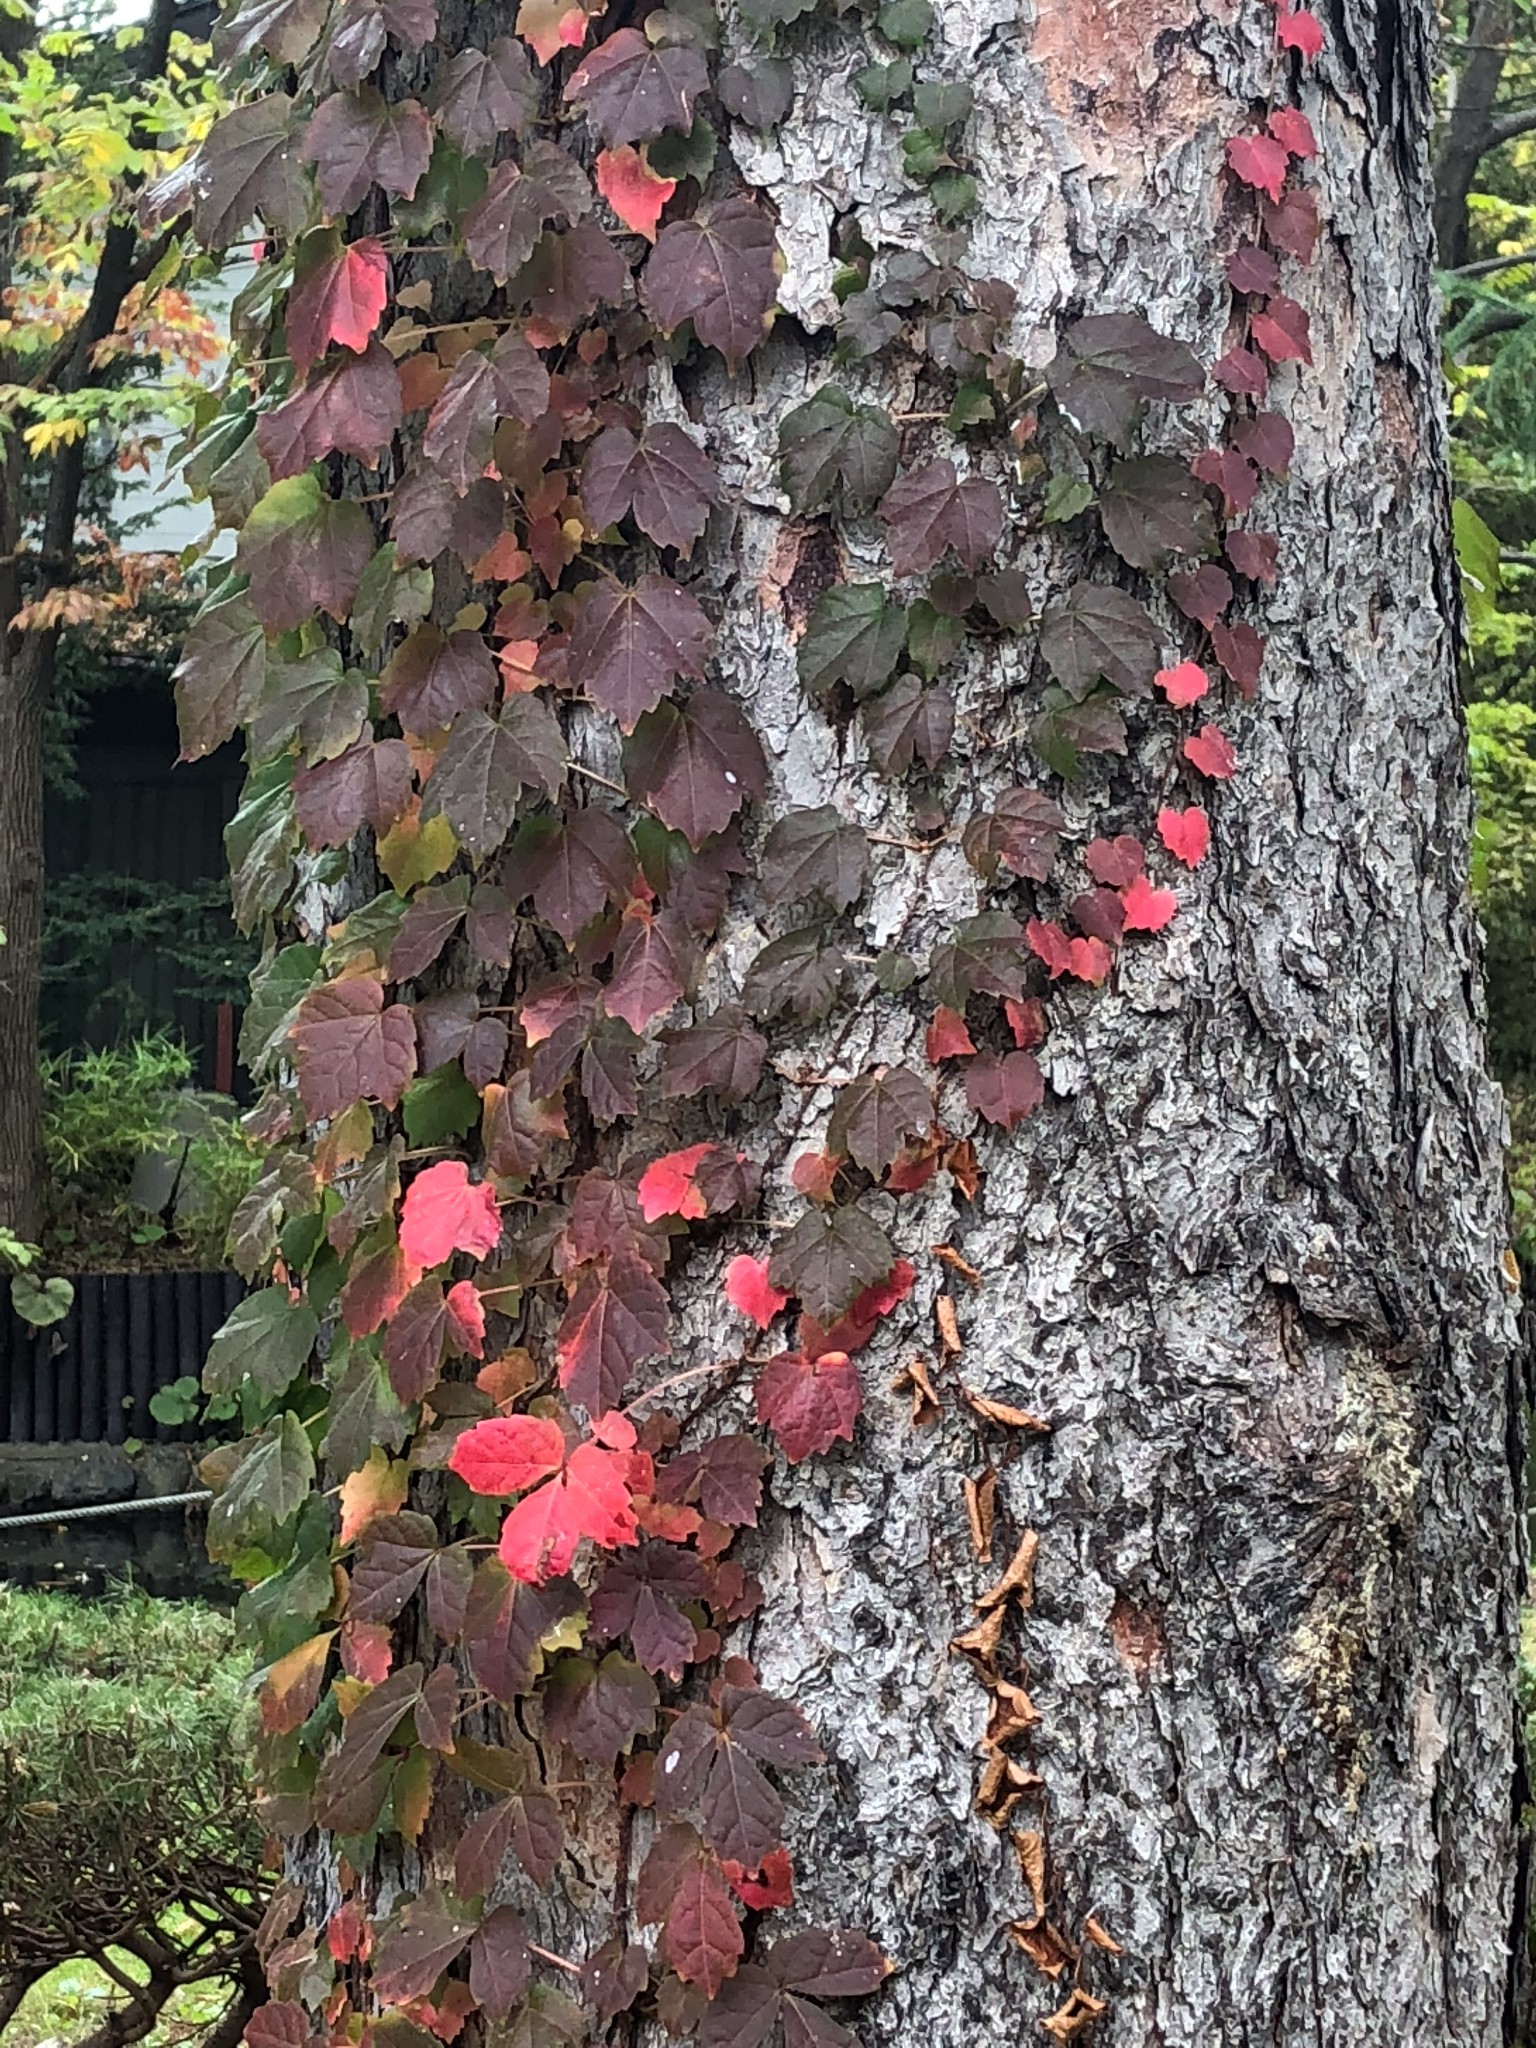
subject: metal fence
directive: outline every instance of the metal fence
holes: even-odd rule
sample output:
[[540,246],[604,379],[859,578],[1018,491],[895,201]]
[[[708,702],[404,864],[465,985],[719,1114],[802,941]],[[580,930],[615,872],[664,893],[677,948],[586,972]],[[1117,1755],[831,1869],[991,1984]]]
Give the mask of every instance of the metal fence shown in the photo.
[[15,1315],[6,1298],[0,1320],[0,1442],[41,1444],[65,1442],[184,1441],[198,1433],[191,1427],[158,1422],[149,1411],[151,1396],[180,1378],[199,1375],[213,1335],[246,1290],[232,1272],[89,1274],[74,1278],[75,1299],[67,1318],[37,1332]]

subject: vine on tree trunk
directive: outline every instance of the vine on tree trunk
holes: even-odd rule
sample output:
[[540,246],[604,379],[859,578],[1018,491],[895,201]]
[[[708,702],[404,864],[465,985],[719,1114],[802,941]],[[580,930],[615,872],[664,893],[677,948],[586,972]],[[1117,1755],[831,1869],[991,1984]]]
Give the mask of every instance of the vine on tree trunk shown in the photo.
[[[1273,370],[1309,358],[1306,312],[1280,289],[1279,256],[1308,262],[1319,221],[1299,173],[1316,142],[1292,105],[1226,142],[1232,196],[1252,218],[1225,257],[1238,331],[1211,373],[1233,400],[1222,444],[1191,455],[1175,415],[1208,385],[1195,353],[1130,312],[1075,312],[1041,384],[1009,347],[1013,293],[949,257],[879,251],[844,228],[837,347],[826,382],[778,423],[783,500],[800,523],[791,592],[805,697],[878,775],[907,783],[911,837],[876,840],[830,804],[753,825],[770,773],[747,701],[712,672],[713,624],[687,577],[726,486],[676,402],[674,375],[709,350],[739,371],[778,314],[776,223],[716,150],[723,116],[767,128],[790,112],[798,0],[744,6],[757,54],[721,65],[716,22],[693,0],[620,22],[564,0],[531,0],[445,57],[433,0],[250,0],[219,26],[220,54],[251,91],[148,207],[224,246],[261,221],[261,265],[235,308],[248,355],[188,467],[238,544],[193,629],[177,679],[188,756],[246,730],[251,775],[229,839],[239,917],[270,934],[245,1025],[269,1167],[235,1221],[241,1269],[268,1278],[219,1333],[206,1386],[240,1400],[249,1435],[215,1460],[211,1546],[249,1585],[242,1610],[263,1645],[264,1808],[276,1836],[334,1838],[340,1897],[280,1886],[262,1938],[273,1997],[246,2030],[254,2048],[456,2038],[473,2014],[519,2044],[579,2043],[629,2013],[716,2048],[848,2041],[831,2005],[875,1992],[892,1963],[856,1930],[764,1931],[794,1896],[780,1779],[824,1764],[817,1733],[730,1645],[761,1593],[734,1546],[759,1520],[768,1470],[853,1441],[863,1405],[858,1354],[913,1290],[921,1247],[892,1238],[861,1197],[979,1181],[962,1113],[1009,1131],[1044,1110],[1050,985],[1106,982],[1121,951],[1168,928],[1212,842],[1203,793],[1239,768],[1208,703],[1225,681],[1253,696],[1264,642],[1244,610],[1278,571],[1276,538],[1237,521],[1291,458],[1290,427],[1264,403]],[[1028,1530],[957,1643],[992,1695],[978,1805],[1010,1839],[1035,1905],[1013,1936],[1065,1996],[1045,2027],[1065,2041],[1103,2011],[1083,1958],[1119,1947],[1090,1912],[1072,1935],[1048,1922],[1046,1832],[1014,1823],[1045,1791],[1026,1754],[1036,1717],[1007,1630],[1030,1603],[1037,1536]],[[820,1150],[752,1158],[730,1139],[734,1107],[773,1085],[826,1082],[775,1063],[772,1032],[879,994],[926,1017],[926,1062],[842,1076]],[[901,156],[948,231],[974,209],[964,83],[915,78],[928,0],[886,0],[858,86],[873,113],[908,115]],[[994,742],[1042,765],[984,811],[952,822],[943,782],[957,715],[944,672],[970,639],[1033,638],[1043,682],[1027,731]],[[925,859],[953,833],[986,904],[926,960],[859,953],[855,913],[876,860]],[[609,1938],[578,1959],[533,1938],[568,1871],[568,1821],[614,1804]],[[698,1357],[667,1280],[712,1257],[745,1336],[732,1358]],[[715,940],[734,886],[747,873],[783,928],[735,980]],[[1112,809],[1093,757],[1139,751],[1170,712],[1177,731],[1156,793]],[[890,582],[843,581],[836,525],[874,515],[885,531]],[[867,400],[871,360],[913,362],[918,403],[900,418]],[[1028,1440],[1050,1422],[957,1386],[984,1430]],[[1054,776],[1104,805],[1101,831],[1073,848]],[[975,1554],[992,1555],[994,1474],[965,1482]],[[1317,55],[1315,18],[1285,9],[1277,50]],[[927,1360],[908,1371],[917,1424],[941,1399]],[[940,1353],[960,1353],[953,1299],[939,1296]],[[1105,542],[1128,573],[1085,574]],[[782,1193],[756,1223],[765,1172]]]

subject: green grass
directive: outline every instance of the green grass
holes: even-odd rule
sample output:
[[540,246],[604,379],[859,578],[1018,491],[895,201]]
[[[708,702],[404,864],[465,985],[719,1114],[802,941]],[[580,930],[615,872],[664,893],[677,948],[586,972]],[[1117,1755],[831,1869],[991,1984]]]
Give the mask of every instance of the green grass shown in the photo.
[[[69,2048],[92,2033],[110,2009],[125,2002],[122,1990],[95,1964],[81,1960],[62,1964],[30,1989],[3,2034],[4,2048]],[[153,2030],[144,2039],[144,2048],[181,2048],[200,2039],[219,2021],[232,1994],[232,1987],[216,1979],[181,1987],[172,1995]],[[142,1982],[143,1966],[121,1951],[111,1951],[111,1960],[127,1975]]]

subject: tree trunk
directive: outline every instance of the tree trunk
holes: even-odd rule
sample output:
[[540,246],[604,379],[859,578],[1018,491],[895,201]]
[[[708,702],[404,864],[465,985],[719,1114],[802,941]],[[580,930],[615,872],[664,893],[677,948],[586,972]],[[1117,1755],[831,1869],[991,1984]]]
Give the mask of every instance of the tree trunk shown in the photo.
[[[36,1237],[42,1217],[44,1172],[40,1030],[44,906],[43,763],[46,712],[52,690],[59,635],[56,626],[19,634],[10,625],[23,604],[72,581],[76,556],[76,526],[84,475],[85,443],[64,442],[48,466],[43,517],[34,535],[23,524],[24,451],[14,429],[6,438],[0,514],[0,927],[6,938],[0,953],[0,1224],[24,1239]],[[58,393],[78,392],[99,379],[94,350],[114,330],[131,287],[149,274],[132,215],[107,226],[86,307],[73,333],[66,337],[45,380]],[[166,68],[176,0],[153,0],[134,69],[138,80],[151,80]],[[13,194],[5,218],[0,280],[9,287],[15,268]],[[14,171],[14,139],[6,137],[0,161],[0,188]],[[13,357],[8,369],[24,378],[38,374],[35,362],[18,368]],[[8,32],[18,49],[25,24]],[[125,182],[130,193],[140,180],[134,175]]]
[[[1076,2031],[1103,2000],[1095,2041],[1174,2048],[1490,2048],[1509,2037],[1516,1936],[1517,1742],[1514,1690],[1523,1423],[1496,1093],[1485,1075],[1476,935],[1465,892],[1470,803],[1456,691],[1456,601],[1432,279],[1428,0],[1376,14],[1351,3],[1299,98],[1324,144],[1310,175],[1325,225],[1315,264],[1286,283],[1311,312],[1312,368],[1276,375],[1297,453],[1258,511],[1280,537],[1280,580],[1258,610],[1270,637],[1258,699],[1229,720],[1241,770],[1211,802],[1215,841],[1162,945],[1122,955],[1106,988],[1053,983],[1045,1107],[1009,1134],[975,1128],[984,1183],[969,1203],[940,1175],[921,1196],[865,1200],[903,1248],[951,1246],[979,1279],[919,1256],[919,1289],[862,1357],[866,1416],[849,1453],[778,1468],[754,1557],[767,1597],[742,1638],[769,1688],[802,1704],[832,1760],[789,1795],[798,1905],[812,1921],[865,1925],[897,1965],[857,2022],[864,2042],[954,2048]],[[966,155],[983,195],[962,267],[1014,286],[1025,359],[1047,363],[1064,313],[1134,309],[1211,360],[1231,343],[1219,258],[1236,239],[1216,204],[1223,143],[1274,82],[1273,15],[1051,3],[1025,28],[1011,9],[940,0],[930,69],[975,88]],[[778,213],[784,314],[740,377],[652,371],[651,406],[702,425],[729,492],[697,560],[720,629],[719,672],[765,741],[773,784],[760,820],[830,803],[876,836],[864,939],[925,959],[982,900],[954,841],[923,847],[904,792],[806,704],[794,642],[837,545],[787,514],[776,473],[778,421],[826,378],[840,225],[853,220],[877,251],[933,246],[933,214],[851,84],[869,52],[845,21],[812,24],[795,62],[796,105],[772,141],[737,130],[736,161]],[[1017,1671],[1038,1715],[1011,1837],[974,1810],[990,1701],[953,1643],[1026,1531],[1039,1532],[1033,1604],[1019,1622]],[[990,641],[959,656],[957,742],[941,779],[945,813],[962,821],[1021,778],[1016,738],[1037,702],[1030,641]],[[878,996],[775,1049],[780,1075],[848,1081],[878,1062],[922,1063],[926,1009]],[[730,1137],[770,1162],[768,1217],[795,1214],[786,1162],[822,1143],[834,1088],[808,1083],[730,1117]],[[1144,833],[1163,758],[1148,738],[1062,797],[1074,831]],[[672,1283],[682,1363],[740,1352],[708,1251]],[[928,454],[932,399],[902,358],[838,371],[855,396],[908,420],[907,459]],[[734,896],[704,994],[727,998],[772,925],[751,875]],[[963,1349],[940,1351],[940,1418],[917,1428],[891,1377],[934,1346],[952,1304]],[[637,1855],[599,1802],[575,1863],[627,1889]],[[580,1957],[608,1933],[608,1913],[571,1895],[539,1931]],[[1049,1435],[980,1434],[958,1386],[1049,1418]],[[961,1483],[996,1471],[998,1527],[991,1559],[973,1556]],[[650,1100],[622,1148],[635,1159],[683,1141]],[[845,532],[850,579],[882,575],[874,523]],[[617,745],[595,719],[572,743],[599,775],[616,773]],[[323,1919],[335,1872],[315,1847],[299,1862]],[[938,1096],[949,1129],[974,1124],[952,1077]]]
[[[1395,16],[1344,10],[1334,58],[1300,100],[1321,136],[1322,246],[1303,282],[1315,362],[1285,401],[1298,441],[1289,484],[1260,506],[1282,543],[1260,699],[1233,731],[1243,773],[1217,811],[1217,854],[1184,937],[1162,956],[1123,960],[1116,990],[1054,996],[1047,1114],[979,1147],[987,1182],[970,1210],[934,1199],[922,1241],[954,1243],[984,1279],[958,1296],[966,1383],[1049,1416],[1053,1434],[1005,1461],[998,1489],[1011,1529],[1040,1531],[1035,1605],[1020,1642],[1039,1725],[1050,1919],[1076,1941],[1092,1914],[1126,1953],[1085,1953],[1086,1982],[1111,2002],[1096,2039],[1131,2044],[1492,2044],[1506,2037],[1514,1921],[1517,1743],[1512,1693],[1523,1432],[1496,1092],[1485,1077],[1476,934],[1465,891],[1469,797],[1456,689],[1456,610],[1429,235],[1429,7]],[[835,1751],[836,1771],[796,1820],[806,1910],[866,1919],[900,1969],[862,2023],[868,2042],[1002,2040],[1061,2001],[998,1931],[1029,1904],[1005,1842],[969,1813],[985,1697],[947,1647],[994,1571],[970,1561],[959,1481],[984,1463],[960,1414],[915,1435],[871,1366],[871,1429],[846,1464],[797,1468],[773,1533],[755,1642],[767,1684],[800,1699]],[[1145,310],[1154,324],[1219,354],[1227,302],[1208,282],[1216,140],[1268,76],[1263,9],[1238,34],[1176,7],[1139,13],[1048,3],[1032,30],[947,0],[939,70],[974,83],[982,215],[967,266],[1016,285],[1024,332],[1073,304]],[[752,410],[713,390],[705,416],[749,502],[708,568],[728,620],[728,667],[779,750],[780,799],[839,807],[898,837],[904,817],[805,714],[783,625],[758,600],[783,534],[772,487],[773,423],[807,393],[814,355],[785,323],[757,364]],[[832,222],[855,208],[870,240],[920,237],[891,158],[864,140],[844,42],[828,35],[778,149],[739,149],[778,209],[792,263],[780,299],[810,325],[828,316]],[[949,850],[888,858],[869,928],[921,956],[972,903],[968,873]],[[960,709],[968,797],[985,792],[1022,675],[997,659],[973,662]],[[840,1075],[915,1053],[909,1021],[868,1008],[808,1057]],[[783,1140],[814,1144],[829,1098],[802,1092],[784,1104]],[[878,1361],[895,1371],[923,1332],[907,1329]]]
[[1439,262],[1443,268],[1457,268],[1468,261],[1469,235],[1468,198],[1483,156],[1497,142],[1494,108],[1520,15],[1506,0],[1476,0],[1469,12],[1464,63],[1454,77],[1454,91],[1448,106],[1434,168],[1433,223]]

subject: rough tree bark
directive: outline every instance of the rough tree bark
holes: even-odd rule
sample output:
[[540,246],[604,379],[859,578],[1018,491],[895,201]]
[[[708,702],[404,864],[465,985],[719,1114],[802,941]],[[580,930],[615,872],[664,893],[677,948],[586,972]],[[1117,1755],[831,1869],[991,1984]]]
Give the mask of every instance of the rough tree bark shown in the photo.
[[[1165,947],[1123,959],[1108,989],[1054,991],[1047,1106],[1012,1135],[981,1138],[982,1194],[959,1208],[943,1182],[902,1210],[902,1243],[953,1243],[983,1278],[958,1300],[968,1385],[1049,1415],[1054,1429],[1000,1464],[1001,1555],[1024,1527],[1040,1532],[1036,1598],[1020,1642],[1035,1706],[1049,1918],[1075,1941],[1093,1915],[1124,1953],[1086,1952],[1103,2044],[1494,2048],[1509,2024],[1516,1914],[1517,1745],[1513,1690],[1522,1422],[1496,1092],[1487,1080],[1466,861],[1470,804],[1455,684],[1455,598],[1432,285],[1429,0],[1380,9],[1344,0],[1300,100],[1321,137],[1322,247],[1302,282],[1316,365],[1283,393],[1298,438],[1292,475],[1269,502],[1282,547],[1263,686],[1232,729],[1244,773],[1214,807],[1216,844]],[[935,1267],[866,1358],[867,1415],[851,1454],[779,1471],[757,1557],[768,1598],[746,1634],[766,1684],[803,1704],[833,1761],[789,1792],[800,1901],[810,1915],[869,1927],[898,1968],[857,2022],[866,2042],[951,2048],[1026,2038],[1063,1997],[1006,1938],[1029,1896],[1007,1842],[972,1812],[986,1697],[950,1644],[993,1571],[971,1559],[960,1488],[982,1458],[961,1411],[915,1431],[889,1377],[932,1338]],[[1267,90],[1276,60],[1269,10],[1054,0],[1026,23],[1002,0],[941,0],[927,62],[976,89],[967,145],[983,196],[963,265],[1016,286],[1024,353],[1044,362],[1064,311],[1137,309],[1211,358],[1222,346],[1220,139]],[[795,56],[796,106],[771,144],[737,133],[737,161],[778,210],[786,315],[749,365],[751,403],[723,373],[653,397],[702,422],[731,496],[701,551],[727,685],[745,701],[774,761],[767,813],[829,802],[894,841],[911,836],[901,795],[853,763],[796,681],[793,632],[820,545],[787,520],[775,476],[776,422],[820,381],[833,309],[833,228],[851,216],[876,248],[932,246],[933,215],[851,86],[861,39],[829,23]],[[1032,689],[1029,642],[966,656],[947,795],[956,814],[998,790]],[[978,900],[959,850],[884,847],[863,916],[870,941],[925,955]],[[920,1019],[893,999],[804,1034],[807,1066],[836,1078],[920,1052]],[[683,1364],[740,1344],[704,1255],[676,1286]],[[785,1088],[772,1133],[743,1111],[734,1133],[780,1161],[822,1136],[830,1091]],[[739,891],[705,993],[729,993],[762,941],[750,880]],[[1090,828],[1145,805],[1154,769],[1132,752]],[[585,1876],[612,1878],[615,1831],[596,1811],[576,1855]],[[911,411],[912,387],[865,366],[854,395]],[[851,573],[881,573],[874,525],[850,540]],[[585,1953],[579,1912],[541,1930]],[[610,764],[595,726],[578,737],[598,771]]]

